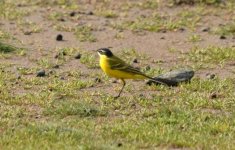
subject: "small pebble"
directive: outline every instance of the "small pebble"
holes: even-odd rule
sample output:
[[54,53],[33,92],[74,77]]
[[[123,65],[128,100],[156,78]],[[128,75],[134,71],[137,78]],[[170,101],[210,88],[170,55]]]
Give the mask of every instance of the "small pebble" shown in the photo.
[[218,97],[217,93],[213,93],[210,95],[210,99],[214,99]]
[[60,77],[60,80],[65,80],[65,77]]
[[182,32],[186,30],[183,28],[179,28],[179,32],[180,31]]
[[202,32],[206,32],[210,31],[210,27],[206,27],[202,29]]
[[66,56],[67,54],[64,50],[62,53],[63,56]]
[[136,57],[133,61],[133,63],[138,63],[138,61]]
[[54,65],[52,68],[58,69],[59,67],[59,65]]
[[76,12],[74,11],[69,14],[71,17],[72,17],[76,15]]
[[60,34],[59,33],[56,37],[57,42],[58,41],[62,41],[63,40],[63,36]]
[[117,80],[113,80],[112,83],[117,83]]
[[37,72],[36,76],[38,77],[42,77],[46,76],[45,70],[41,70]]
[[148,65],[147,67],[146,65],[146,69],[145,67],[146,71],[147,71],[151,69],[152,68]]
[[217,76],[214,74],[212,74],[208,73],[207,75],[206,73],[206,78],[209,79],[213,79]]
[[226,38],[223,34],[222,36],[221,34],[220,39],[226,39]]
[[81,58],[81,54],[79,52],[75,57],[75,59],[80,59]]
[[100,83],[101,81],[101,79],[99,78],[95,78],[95,82]]
[[117,146],[120,147],[123,145],[122,143],[118,143]]
[[165,39],[165,37],[160,37],[160,39]]
[[55,58],[59,58],[59,54],[57,54],[53,57]]
[[55,74],[55,71],[53,70],[51,70],[47,73],[50,74]]
[[88,15],[92,15],[95,14],[91,11],[88,11],[87,14]]
[[30,31],[26,31],[25,30],[24,35],[31,35],[33,33]]
[[17,79],[21,79],[21,75],[17,75],[16,77]]
[[59,20],[58,18],[58,21],[65,22],[65,19],[64,18],[60,18]]

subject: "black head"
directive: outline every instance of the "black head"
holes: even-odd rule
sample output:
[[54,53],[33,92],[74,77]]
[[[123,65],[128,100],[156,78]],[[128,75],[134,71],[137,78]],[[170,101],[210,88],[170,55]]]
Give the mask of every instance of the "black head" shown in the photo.
[[98,54],[101,55],[107,55],[105,56],[109,57],[113,56],[113,53],[107,48],[101,48],[97,50]]

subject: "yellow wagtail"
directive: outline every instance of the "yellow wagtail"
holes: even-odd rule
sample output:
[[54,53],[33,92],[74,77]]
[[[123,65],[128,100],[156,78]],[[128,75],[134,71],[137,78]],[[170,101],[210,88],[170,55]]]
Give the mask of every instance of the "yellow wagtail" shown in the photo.
[[116,56],[107,48],[101,48],[97,50],[97,51],[100,57],[100,61],[99,61],[101,69],[109,76],[114,78],[119,79],[123,82],[123,85],[119,93],[115,98],[118,98],[122,92],[124,87],[126,84],[125,80],[123,79],[149,79],[153,80],[162,84],[161,82],[155,80],[155,79],[148,76],[143,73],[137,69],[129,65],[122,60]]

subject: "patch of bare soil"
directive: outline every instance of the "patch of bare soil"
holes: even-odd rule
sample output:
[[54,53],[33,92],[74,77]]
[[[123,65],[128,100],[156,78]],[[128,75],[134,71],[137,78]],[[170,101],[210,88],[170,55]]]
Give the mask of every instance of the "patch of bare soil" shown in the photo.
[[[226,11],[220,11],[220,15],[216,15],[219,13],[214,13],[214,7],[207,6],[208,11],[205,16],[200,16],[200,22],[195,29],[184,28],[175,30],[160,32],[151,32],[147,31],[133,32],[127,29],[116,29],[111,27],[111,24],[116,23],[120,23],[126,21],[131,21],[140,16],[150,16],[154,13],[160,15],[164,15],[168,14],[175,17],[179,12],[186,11],[195,10],[197,6],[183,5],[170,7],[164,3],[155,8],[144,9],[140,7],[135,7],[131,8],[127,11],[123,12],[122,7],[127,7],[127,5],[134,5],[135,1],[120,1],[113,1],[106,5],[98,1],[78,1],[79,10],[74,11],[57,6],[34,6],[28,5],[22,6],[28,9],[32,8],[34,11],[28,16],[23,19],[28,22],[32,22],[41,29],[38,33],[31,32],[27,27],[19,26],[16,20],[9,21],[5,20],[0,20],[0,28],[5,31],[13,35],[16,39],[20,40],[23,46],[27,49],[26,56],[13,56],[8,59],[0,60],[1,63],[8,63],[18,67],[36,67],[40,68],[36,62],[43,58],[47,58],[52,62],[56,62],[55,57],[58,48],[73,47],[89,51],[103,47],[113,47],[112,50],[116,53],[124,48],[133,48],[140,53],[145,53],[150,56],[149,63],[152,67],[156,68],[159,67],[167,71],[178,66],[183,67],[190,67],[191,63],[185,62],[180,59],[182,53],[186,53],[196,46],[200,47],[217,46],[234,46],[235,39],[231,37],[227,37],[226,39],[220,39],[219,35],[210,33],[210,31],[203,30],[207,28],[211,29],[227,22],[229,22],[229,17],[225,17]],[[58,25],[73,28],[79,26],[86,25],[90,25],[95,28],[92,31],[97,40],[96,42],[82,42],[77,39],[74,33],[75,32],[59,31],[54,28]],[[218,66],[209,70],[205,69],[200,69],[196,71],[196,76],[204,78],[208,73],[215,74],[218,76],[223,78],[232,76],[233,74],[234,65],[227,64],[222,68]],[[71,70],[81,70],[85,73],[101,71],[97,69],[89,69],[79,61],[72,58],[55,70],[58,72],[65,72]],[[119,17],[108,18],[96,13],[98,9],[108,9],[117,13]],[[57,19],[53,20],[48,19],[51,14],[58,12],[63,13],[63,16]],[[202,38],[200,41],[194,42],[189,41],[189,37],[194,34],[198,35]],[[63,41],[57,41],[56,36],[60,33],[63,37]],[[160,65],[152,63],[152,60],[161,61]],[[121,34],[122,38],[115,38],[117,34]],[[174,49],[178,52],[171,52],[171,49]],[[142,3],[145,1],[137,1]]]

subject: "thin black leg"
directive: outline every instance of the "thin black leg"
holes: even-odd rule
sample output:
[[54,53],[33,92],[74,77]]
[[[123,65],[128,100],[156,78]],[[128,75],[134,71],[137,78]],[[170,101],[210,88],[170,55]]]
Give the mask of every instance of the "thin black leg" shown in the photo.
[[118,95],[114,97],[115,99],[119,97],[120,97],[121,94],[126,84],[125,80],[123,79],[120,80],[123,82],[123,85]]

